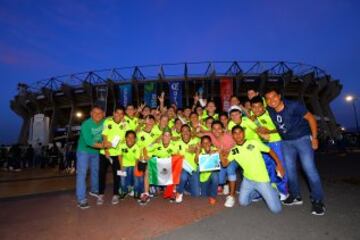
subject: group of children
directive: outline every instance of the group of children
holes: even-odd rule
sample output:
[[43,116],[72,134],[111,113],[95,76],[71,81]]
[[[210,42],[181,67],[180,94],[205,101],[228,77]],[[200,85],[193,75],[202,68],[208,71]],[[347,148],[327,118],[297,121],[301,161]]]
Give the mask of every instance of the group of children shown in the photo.
[[[97,197],[97,205],[103,204],[107,169],[111,166],[113,178],[113,191],[112,204],[116,204],[127,196],[135,197],[140,205],[146,205],[153,196],[162,193],[164,198],[168,198],[171,202],[182,203],[186,194],[196,197],[201,196],[207,196],[210,204],[216,204],[218,194],[228,195],[225,202],[225,207],[233,207],[236,201],[236,184],[238,175],[242,178],[239,193],[239,204],[246,206],[253,201],[264,200],[271,211],[277,214],[281,209],[281,203],[288,195],[286,175],[283,166],[283,160],[281,148],[281,138],[266,108],[266,101],[252,88],[248,92],[248,101],[242,105],[236,96],[231,96],[229,112],[217,113],[214,101],[206,101],[195,96],[193,106],[179,109],[174,105],[166,108],[164,93],[159,98],[159,107],[153,108],[143,105],[137,108],[130,104],[126,108],[118,107],[114,110],[113,115],[101,120],[101,108],[97,106],[98,116],[92,113],[90,118],[83,123],[81,128],[78,152],[84,150],[87,146],[96,150],[99,149],[98,190],[97,183],[93,183],[91,194]],[[148,161],[151,157],[166,158],[179,154],[190,168],[182,169],[179,184],[164,186],[149,185]],[[203,154],[214,154],[219,153],[221,166],[220,170],[203,172],[199,172],[199,156]],[[87,129],[86,121],[96,121],[96,126],[102,126],[101,132]],[[87,209],[88,203],[79,201],[79,206]]]

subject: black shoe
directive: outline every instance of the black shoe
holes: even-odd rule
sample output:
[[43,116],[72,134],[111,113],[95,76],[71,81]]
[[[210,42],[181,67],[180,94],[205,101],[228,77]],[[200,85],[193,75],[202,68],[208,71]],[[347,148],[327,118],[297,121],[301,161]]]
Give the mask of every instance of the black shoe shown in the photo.
[[90,208],[89,204],[86,202],[82,203],[78,203],[78,207],[83,210],[86,209]]
[[295,197],[295,198],[290,195],[288,195],[290,196],[283,201],[282,202],[283,204],[288,206],[297,205],[302,205],[303,203],[302,198],[300,197]]
[[325,214],[325,207],[323,203],[319,202],[313,202],[312,205],[312,210],[311,214],[319,216],[321,216]]
[[121,192],[119,196],[120,200],[124,200],[128,194],[127,192],[122,192],[122,194]]

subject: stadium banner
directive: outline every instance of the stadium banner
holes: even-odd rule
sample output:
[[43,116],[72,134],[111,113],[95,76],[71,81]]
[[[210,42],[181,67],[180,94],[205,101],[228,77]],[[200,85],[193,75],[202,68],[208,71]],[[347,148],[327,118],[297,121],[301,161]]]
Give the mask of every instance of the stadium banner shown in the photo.
[[182,108],[183,106],[182,102],[183,92],[182,82],[178,81],[171,81],[173,82],[169,82],[170,98],[170,104],[174,104],[178,107],[176,108]]
[[229,109],[230,105],[230,99],[233,94],[233,82],[231,78],[224,78],[220,79],[220,95],[222,107],[223,111],[227,111]]
[[205,154],[199,155],[199,170],[200,172],[204,172],[211,171],[220,170],[220,158],[219,153],[216,153],[212,154]]
[[149,82],[144,84],[144,100],[145,104],[151,108],[155,108],[157,105],[157,100],[156,87],[156,83],[152,82]]
[[125,107],[129,104],[132,103],[132,86],[130,83],[128,84],[119,85],[119,95],[118,104],[121,106]]

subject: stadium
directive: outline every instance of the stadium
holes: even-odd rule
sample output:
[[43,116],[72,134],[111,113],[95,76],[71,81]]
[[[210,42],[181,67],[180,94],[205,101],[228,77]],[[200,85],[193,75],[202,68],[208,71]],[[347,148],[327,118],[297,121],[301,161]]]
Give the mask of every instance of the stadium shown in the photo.
[[246,91],[250,86],[259,89],[260,94],[269,86],[279,87],[286,98],[301,100],[316,117],[319,128],[319,139],[335,139],[340,131],[333,113],[329,104],[341,93],[342,86],[339,80],[335,80],[323,70],[315,66],[300,63],[277,61],[213,61],[211,62],[198,62],[124,67],[98,70],[62,75],[38,81],[30,85],[18,83],[18,93],[10,103],[11,109],[24,120],[22,125],[18,140],[21,144],[41,142],[45,144],[58,139],[64,139],[68,141],[75,137],[78,133],[80,123],[88,116],[91,107],[95,102],[102,101],[109,116],[117,105],[126,105],[130,103],[138,105],[144,102],[152,107],[156,106],[157,97],[163,90],[166,94],[166,103],[176,103],[178,107],[184,107],[192,104],[194,94],[200,91],[204,98],[215,100],[218,110],[226,110],[226,103],[231,95],[237,95],[242,101],[246,96]]

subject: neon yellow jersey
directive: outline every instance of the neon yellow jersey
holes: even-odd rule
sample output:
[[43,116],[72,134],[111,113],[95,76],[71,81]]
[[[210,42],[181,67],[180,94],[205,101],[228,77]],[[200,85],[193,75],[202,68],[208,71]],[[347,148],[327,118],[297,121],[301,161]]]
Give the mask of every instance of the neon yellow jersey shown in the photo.
[[177,132],[176,130],[172,130],[172,135],[173,139],[174,137],[178,139],[179,141],[181,138],[181,132]]
[[164,147],[163,143],[156,143],[152,145],[147,148],[149,156],[154,156],[160,158],[166,158],[170,157],[175,154],[179,153],[177,142],[170,141],[170,143],[168,147]]
[[200,138],[197,137],[190,139],[191,140],[187,143],[186,144],[183,140],[179,140],[178,142],[179,154],[182,154],[180,155],[184,156],[186,162],[190,164],[195,171],[197,170],[198,166],[195,161],[196,153],[194,152],[190,152],[190,147],[194,147],[198,144],[200,143]]
[[140,158],[141,152],[141,148],[136,144],[130,147],[125,143],[123,143],[119,146],[120,152],[121,157],[122,155],[122,167],[131,167],[135,166],[136,161]]
[[[207,171],[209,172],[200,172],[200,182],[204,182],[208,181],[208,180],[211,175],[212,171]],[[214,146],[212,146],[211,149],[212,152],[217,151],[217,148]],[[204,149],[201,149],[200,155],[201,154],[209,154],[207,153],[206,153]]]
[[152,144],[153,144],[155,140],[156,142],[157,136],[154,132],[154,126],[150,132],[146,132],[145,130],[141,130],[141,131],[137,133],[137,144],[142,148],[147,147]]
[[[256,119],[258,124],[266,128],[271,131],[276,130],[276,127],[271,118],[268,112],[269,111],[265,111],[265,113],[260,116],[259,115]],[[275,132],[277,133],[270,133],[269,135],[270,137],[269,142],[274,142],[281,141],[281,137],[279,133]]]
[[[261,140],[258,134],[256,133],[257,125],[252,121],[248,118],[243,116],[242,119],[240,126],[244,129],[245,137],[246,140],[252,140],[252,139],[261,141]],[[230,120],[227,128],[229,132],[231,132],[232,128],[237,125],[236,123],[231,120]]]
[[228,161],[235,161],[241,166],[243,170],[243,175],[248,179],[257,182],[268,182],[270,181],[268,172],[266,167],[265,162],[262,156],[262,151],[267,153],[271,150],[269,147],[260,141],[254,140],[246,140],[243,145],[235,145],[230,151],[228,155]]
[[163,132],[160,128],[158,124],[156,124],[153,128],[153,130],[152,130],[156,137],[157,138],[159,138],[162,134]]
[[169,128],[173,128],[175,124],[175,119],[170,119],[168,125]]
[[[108,118],[104,120],[102,135],[107,137],[107,141],[112,142],[115,138],[119,138],[119,140],[117,146],[108,149],[109,151],[110,156],[118,156],[120,152],[118,147],[121,142],[124,142],[126,129],[126,122],[124,121],[117,123],[114,121],[112,117],[108,117]],[[100,153],[101,154],[105,154],[105,150],[101,148]]]
[[130,117],[126,115],[125,118],[125,120],[127,124],[126,130],[128,131],[129,130],[136,131],[137,128],[139,123],[139,119],[136,117],[130,118]]
[[[209,116],[206,110],[203,111],[202,120],[206,120]],[[218,120],[219,118],[218,114],[216,112],[212,117],[215,119],[213,120]]]

